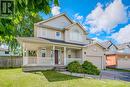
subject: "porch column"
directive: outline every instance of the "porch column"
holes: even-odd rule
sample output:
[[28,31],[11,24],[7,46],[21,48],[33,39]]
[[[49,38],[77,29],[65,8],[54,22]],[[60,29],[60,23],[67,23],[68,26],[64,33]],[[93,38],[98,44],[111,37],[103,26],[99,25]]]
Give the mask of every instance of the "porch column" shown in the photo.
[[66,47],[64,47],[64,65],[67,65],[67,61],[66,52]]
[[82,48],[82,64],[84,62],[84,58],[85,56],[84,52],[84,48]]
[[28,57],[27,49],[25,49],[25,44],[23,42],[23,65],[29,64],[28,63],[28,58],[27,55]]
[[52,59],[53,57],[52,61],[52,65],[56,64],[55,63],[55,46],[53,44],[53,51],[52,49],[53,53],[52,57],[53,55]]

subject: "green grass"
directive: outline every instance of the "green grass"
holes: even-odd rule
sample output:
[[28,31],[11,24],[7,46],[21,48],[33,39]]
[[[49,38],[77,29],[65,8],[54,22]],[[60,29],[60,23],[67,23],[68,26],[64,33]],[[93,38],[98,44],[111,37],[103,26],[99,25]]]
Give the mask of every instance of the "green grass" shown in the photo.
[[49,82],[62,81],[76,79],[80,79],[77,77],[72,76],[59,73],[55,71],[44,71],[42,72],[45,77],[46,77]]
[[130,87],[130,83],[128,82],[121,81],[107,80],[101,80],[91,79],[79,78],[66,75],[58,73],[59,72],[51,71],[43,71],[43,73],[37,72],[36,74],[32,73],[26,73],[22,72],[22,69],[0,69],[0,87]]

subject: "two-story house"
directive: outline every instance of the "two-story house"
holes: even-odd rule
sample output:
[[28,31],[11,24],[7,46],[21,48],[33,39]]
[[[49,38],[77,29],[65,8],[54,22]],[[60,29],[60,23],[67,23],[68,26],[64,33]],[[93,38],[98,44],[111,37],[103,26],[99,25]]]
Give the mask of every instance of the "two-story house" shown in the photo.
[[[95,44],[91,45],[91,48],[88,44],[92,41],[88,41],[87,36],[88,33],[87,33],[85,28],[81,25],[78,23],[73,22],[73,21],[64,14],[60,14],[48,19],[49,20],[42,21],[34,24],[34,37],[19,37],[17,38],[18,42],[22,45],[23,49],[23,63],[24,67],[29,66],[38,66],[37,70],[39,67],[42,68],[44,68],[40,66],[45,66],[50,68],[58,66],[65,66],[69,63],[75,60],[81,62],[79,63],[83,63],[84,60],[89,60],[95,64],[98,68],[103,69],[105,68],[105,62],[104,64],[105,59],[104,54],[104,48],[99,45],[100,44]],[[98,61],[100,62],[97,62]]]

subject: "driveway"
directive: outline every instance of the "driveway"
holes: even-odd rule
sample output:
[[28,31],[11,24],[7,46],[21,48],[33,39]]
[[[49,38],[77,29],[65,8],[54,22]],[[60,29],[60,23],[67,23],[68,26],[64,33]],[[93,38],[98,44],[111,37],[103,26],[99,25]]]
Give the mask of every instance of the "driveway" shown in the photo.
[[101,79],[109,79],[118,80],[129,81],[130,83],[130,72],[124,72],[116,71],[112,70],[114,71],[108,70],[102,70],[100,76]]

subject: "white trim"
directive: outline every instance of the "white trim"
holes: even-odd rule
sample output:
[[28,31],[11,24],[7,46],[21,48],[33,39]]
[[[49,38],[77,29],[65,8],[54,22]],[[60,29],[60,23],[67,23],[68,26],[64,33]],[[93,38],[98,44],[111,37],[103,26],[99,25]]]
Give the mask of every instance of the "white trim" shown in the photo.
[[67,65],[67,58],[66,55],[67,57],[66,51],[66,47],[64,47],[64,65]]

